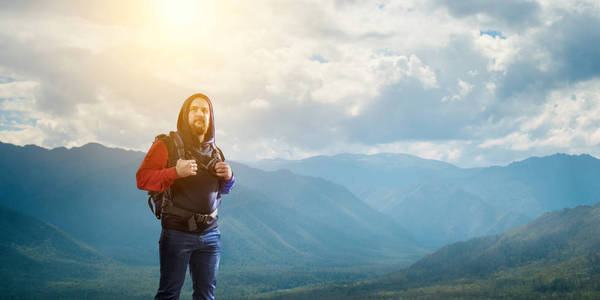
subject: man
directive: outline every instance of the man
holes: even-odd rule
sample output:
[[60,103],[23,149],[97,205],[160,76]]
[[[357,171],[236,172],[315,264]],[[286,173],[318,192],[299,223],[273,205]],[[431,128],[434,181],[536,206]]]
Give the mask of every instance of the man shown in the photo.
[[136,174],[137,188],[149,191],[160,192],[170,189],[172,206],[167,207],[162,216],[162,230],[159,242],[160,270],[160,283],[155,299],[178,299],[188,265],[193,283],[193,299],[214,299],[217,271],[221,254],[221,245],[216,213],[221,200],[220,195],[229,193],[235,182],[230,166],[222,160],[214,159],[220,150],[215,145],[215,129],[212,102],[205,94],[194,94],[184,101],[180,111],[177,124],[177,132],[183,142],[185,157],[176,161],[172,159],[177,152],[174,139],[164,135],[157,137]]

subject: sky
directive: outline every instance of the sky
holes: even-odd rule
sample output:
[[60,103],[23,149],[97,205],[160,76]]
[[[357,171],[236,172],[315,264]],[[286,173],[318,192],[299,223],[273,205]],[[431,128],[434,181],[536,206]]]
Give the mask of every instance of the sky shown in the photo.
[[395,1],[192,1],[188,0],[122,1],[0,1],[0,141],[20,145],[33,144],[47,148],[80,146],[93,141],[109,146],[147,152],[156,135],[175,129],[179,107],[189,95],[200,91],[211,98],[215,107],[216,142],[230,160],[249,161],[270,158],[299,159],[317,155],[332,155],[340,153],[404,153],[444,161],[463,167],[502,165],[529,157],[560,153],[600,155],[600,3],[596,1],[443,0]]

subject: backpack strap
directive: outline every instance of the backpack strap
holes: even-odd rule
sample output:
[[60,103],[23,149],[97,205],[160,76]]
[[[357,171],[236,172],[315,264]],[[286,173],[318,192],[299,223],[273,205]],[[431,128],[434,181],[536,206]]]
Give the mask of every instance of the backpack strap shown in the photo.
[[160,140],[164,143],[167,149],[168,156],[168,160],[167,167],[170,167],[175,166],[177,161],[179,157],[178,153],[176,150],[176,146],[174,142],[172,137],[169,135],[164,134],[160,134],[155,138],[155,142]]
[[219,159],[224,162],[225,162],[225,158],[223,153],[221,149],[218,146],[217,147],[215,143],[211,143],[211,147],[212,147],[214,151],[213,152],[213,158],[215,152],[219,155]]
[[177,156],[178,154],[178,158],[183,159],[185,159],[185,151],[184,144],[183,140],[180,135],[177,131],[171,131],[170,134],[171,139],[175,145]]
[[[211,146],[213,149],[212,155],[213,159],[210,161],[214,161],[216,164],[216,161],[220,161],[218,160],[225,162],[225,157],[221,149],[213,142],[212,144],[211,142]],[[219,182],[219,191],[217,194],[217,198],[219,199],[221,198],[221,194],[220,189],[221,189],[221,185]],[[215,156],[219,155],[218,156],[218,157]]]
[[[161,140],[167,148],[168,156],[168,160],[167,167],[175,166],[178,159],[185,157],[185,154],[182,140],[178,133],[171,131],[169,135],[161,134],[155,137],[155,142]],[[164,212],[166,212],[169,206],[171,206],[172,192],[171,187],[170,187],[164,191],[160,192],[149,191],[148,206],[157,219],[161,219]]]

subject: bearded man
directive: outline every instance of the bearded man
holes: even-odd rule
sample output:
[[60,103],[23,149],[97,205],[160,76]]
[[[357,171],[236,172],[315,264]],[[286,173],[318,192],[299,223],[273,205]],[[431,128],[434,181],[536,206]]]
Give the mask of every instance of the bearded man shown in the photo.
[[178,299],[188,265],[193,283],[193,299],[214,299],[214,292],[221,251],[221,240],[217,222],[219,206],[222,194],[228,194],[235,182],[231,167],[225,162],[221,150],[215,146],[215,126],[212,102],[206,95],[198,93],[187,98],[182,105],[177,122],[177,132],[173,132],[169,135],[159,135],[149,150],[136,174],[137,188],[153,192],[167,192],[167,200],[164,204],[161,219],[162,230],[159,242],[160,270],[160,283],[155,299]]

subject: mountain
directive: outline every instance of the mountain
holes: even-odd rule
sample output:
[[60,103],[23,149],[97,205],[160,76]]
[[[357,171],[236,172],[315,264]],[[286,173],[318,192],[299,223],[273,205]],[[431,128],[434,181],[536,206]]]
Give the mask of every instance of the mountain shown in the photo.
[[506,219],[511,217],[485,201],[480,197],[466,191],[455,184],[444,182],[435,182],[425,181],[403,192],[396,192],[390,197],[398,199],[385,209],[389,214],[396,217],[411,232],[419,234],[421,242],[430,245],[445,244],[463,239],[467,237],[481,236],[493,233],[502,232],[510,228],[513,223],[526,223],[527,219],[523,216],[515,215],[513,219]]
[[435,246],[483,235],[500,233],[510,228],[522,225],[548,211],[580,205],[591,205],[600,198],[600,182],[594,179],[600,177],[600,160],[588,155],[572,155],[560,154],[544,157],[534,157],[502,167],[498,166],[480,168],[462,169],[446,163],[402,154],[379,154],[373,155],[341,154],[333,156],[320,156],[299,160],[264,160],[254,164],[272,170],[287,169],[300,174],[320,177],[343,185],[377,210],[392,217],[425,245]]
[[377,280],[350,285],[282,292],[260,295],[261,298],[310,299],[376,299],[409,298],[413,299],[448,298],[460,297],[464,299],[479,298],[501,299],[510,298],[597,299],[600,295],[600,214],[600,203],[594,206],[581,206],[548,213],[525,225],[508,231],[502,234],[477,238],[449,245],[423,258],[404,270],[389,275]]
[[0,144],[0,169],[3,170],[0,180],[4,185],[0,187],[4,196],[1,204],[22,212],[54,225],[80,240],[90,245],[106,255],[128,263],[146,263],[157,259],[156,248],[160,227],[147,215],[148,209],[144,193],[135,189],[135,171],[143,158],[139,152],[110,149],[98,144],[92,143],[83,146],[67,149],[63,147],[50,150],[30,145],[20,147],[8,144]]
[[[370,208],[342,186],[320,179],[280,172],[266,172],[231,161],[237,182],[231,195],[224,195],[220,212],[220,223],[224,245],[223,266],[250,265],[259,266],[270,263],[299,265],[323,263],[328,265],[345,264],[351,259],[356,265],[385,260],[408,263],[423,255],[428,250],[419,246],[407,232],[391,218]],[[135,173],[145,153],[108,148],[94,143],[70,149],[60,148],[49,150],[34,146],[20,147],[8,144],[0,144],[0,163],[3,197],[0,203],[54,225],[98,250],[102,254],[128,264],[157,265],[157,243],[161,225],[151,214],[146,204],[147,194],[136,189]]]
[[43,282],[48,283],[83,279],[98,276],[100,270],[99,266],[111,261],[93,249],[53,226],[0,205],[0,249],[2,254],[0,258],[0,279],[3,283],[0,287],[0,293],[6,298],[35,298],[40,297],[42,292],[35,283]]
[[402,190],[420,182],[434,178],[452,178],[466,176],[477,169],[466,172],[462,169],[444,162],[420,158],[413,155],[384,153],[371,155],[351,154],[344,153],[332,156],[316,156],[300,160],[267,159],[258,161],[249,165],[266,170],[288,169],[295,173],[323,178],[347,187],[350,191],[380,211],[384,211],[381,204],[385,203],[386,195],[393,191]]
[[[271,223],[279,226],[279,230],[289,226],[296,226],[294,230],[282,235],[282,240],[292,240],[297,237],[297,242],[304,244],[307,251],[315,251],[325,255],[330,244],[335,244],[337,248],[344,248],[341,253],[335,254],[338,260],[342,252],[344,257],[353,253],[360,256],[368,253],[372,257],[386,257],[385,252],[395,257],[398,252],[407,253],[418,253],[415,241],[409,233],[391,218],[374,210],[342,186],[322,179],[306,176],[297,175],[288,171],[267,172],[232,162],[232,166],[236,171],[236,179],[248,186],[257,188],[272,205],[279,205],[290,213],[284,214],[275,214],[284,220]],[[260,210],[267,205],[256,205],[253,210]],[[247,212],[249,208],[237,211]]]
[[592,207],[583,206],[547,213],[541,217],[525,225],[495,236],[489,236],[449,245],[420,260],[409,268],[406,273],[407,278],[423,281],[432,282],[445,281],[460,278],[480,278],[502,270],[520,267],[535,263],[542,263],[548,266],[558,264],[580,256],[600,254],[600,223],[600,203]]
[[578,155],[556,154],[551,156],[541,157],[532,157],[522,161],[512,163],[505,167],[494,167],[484,168],[475,175],[462,181],[461,186],[470,192],[480,196],[501,209],[517,211],[533,219],[546,212],[579,205],[594,205],[600,198],[600,183],[597,179],[600,174],[600,160],[586,154]]

